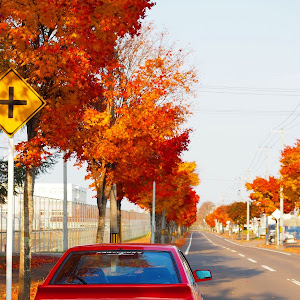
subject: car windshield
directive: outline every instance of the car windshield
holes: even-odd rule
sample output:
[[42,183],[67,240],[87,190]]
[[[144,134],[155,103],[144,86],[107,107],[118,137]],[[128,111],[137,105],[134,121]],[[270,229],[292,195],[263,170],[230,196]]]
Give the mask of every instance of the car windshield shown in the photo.
[[170,252],[162,251],[125,251],[120,250],[116,251],[94,251],[74,252],[70,254],[62,265],[57,271],[50,282],[50,284],[60,285],[64,284],[175,284],[180,282],[179,274],[174,262],[173,256]]

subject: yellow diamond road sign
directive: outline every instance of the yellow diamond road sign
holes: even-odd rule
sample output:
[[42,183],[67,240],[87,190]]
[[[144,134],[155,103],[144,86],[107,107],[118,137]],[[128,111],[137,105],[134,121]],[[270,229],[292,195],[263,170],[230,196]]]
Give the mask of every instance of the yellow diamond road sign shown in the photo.
[[29,121],[40,109],[44,107],[46,103],[32,87],[13,69],[9,69],[5,74],[0,77],[0,126],[10,137],[14,135],[14,133]]

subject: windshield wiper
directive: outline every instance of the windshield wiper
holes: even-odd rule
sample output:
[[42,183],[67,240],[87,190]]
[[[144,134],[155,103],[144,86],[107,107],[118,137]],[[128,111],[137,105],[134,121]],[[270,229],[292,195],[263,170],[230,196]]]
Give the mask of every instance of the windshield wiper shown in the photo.
[[85,285],[87,285],[87,283],[84,279],[73,273],[69,274],[74,277],[79,280],[79,281]]

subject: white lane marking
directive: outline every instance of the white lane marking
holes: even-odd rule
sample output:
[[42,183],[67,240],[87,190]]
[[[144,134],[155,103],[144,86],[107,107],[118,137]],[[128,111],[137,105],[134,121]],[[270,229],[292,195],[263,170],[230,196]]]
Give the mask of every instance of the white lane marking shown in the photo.
[[279,253],[284,255],[291,256],[291,254],[289,253],[287,253],[279,251],[268,249],[260,247],[256,247],[244,245],[239,244],[227,239],[223,239],[226,241],[235,245],[242,247],[254,248],[256,249],[263,250],[271,252]]
[[248,260],[254,263],[256,263],[258,262],[250,258],[248,258]]
[[185,252],[185,256],[186,255],[189,253],[189,248],[190,250],[192,240],[193,232],[191,234],[190,241],[188,247]]
[[239,256],[244,257],[246,256],[242,254],[238,254]]
[[277,271],[265,265],[261,265],[262,267],[272,272],[273,272]]
[[299,286],[300,286],[300,282],[294,279],[288,279],[286,280],[290,281],[295,284]]
[[226,247],[221,246],[217,244],[216,244],[209,239],[206,235],[202,233],[203,236],[213,245],[218,247],[222,247],[222,248],[226,249]]
[[232,250],[230,251],[235,252],[236,252],[238,251]]

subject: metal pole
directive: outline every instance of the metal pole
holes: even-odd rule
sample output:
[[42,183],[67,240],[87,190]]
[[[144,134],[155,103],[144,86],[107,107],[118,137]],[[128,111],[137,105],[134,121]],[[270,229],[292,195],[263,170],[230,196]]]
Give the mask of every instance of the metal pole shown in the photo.
[[249,199],[247,199],[247,239],[249,242],[249,222],[250,212],[250,208]]
[[8,147],[8,184],[7,207],[7,238],[6,261],[6,300],[11,300],[12,294],[12,249],[13,235],[12,237],[13,231],[13,211],[14,201],[13,197],[14,181],[14,138],[10,136]]
[[277,219],[276,226],[276,230],[277,242],[278,247],[280,243],[279,225],[279,219]]
[[[280,244],[283,244],[284,236],[284,222],[283,218],[284,210],[283,190],[282,183],[280,186],[280,228]],[[281,154],[283,153],[284,149],[284,132],[285,132],[282,128],[281,131]]]
[[267,246],[269,243],[269,230],[268,221],[268,217],[266,214],[266,237],[265,235],[266,240],[265,241]]
[[269,149],[267,148],[266,148],[265,152],[266,150],[265,156],[266,154],[266,160],[265,158],[266,164],[266,180],[270,179],[269,178],[269,155],[268,157],[269,151],[268,153]]
[[151,243],[154,243],[155,241],[155,194],[156,184],[154,180],[153,185],[153,195],[152,212],[152,218],[151,235]]
[[118,241],[118,232],[117,213],[117,197],[116,184],[113,184],[112,187],[110,195],[110,243],[117,243]]
[[166,241],[165,234],[166,221],[165,218],[165,211],[162,211],[162,226],[161,239],[161,243],[164,244],[165,244],[165,239]]
[[270,148],[266,148],[268,147],[264,148],[258,148],[258,150],[264,150],[265,152],[265,179],[268,180],[269,178],[269,158],[268,156]]
[[280,220],[279,218],[280,224],[279,230],[280,232],[279,231],[280,238],[280,244],[283,244],[284,234],[284,223],[283,219],[284,209],[283,192],[282,184],[281,183],[280,190]]
[[64,190],[63,209],[63,251],[66,251],[68,248],[68,224],[67,215],[68,217],[67,210],[67,204],[68,206],[67,199],[67,163],[64,159],[63,166],[63,178],[64,186],[63,190]]

